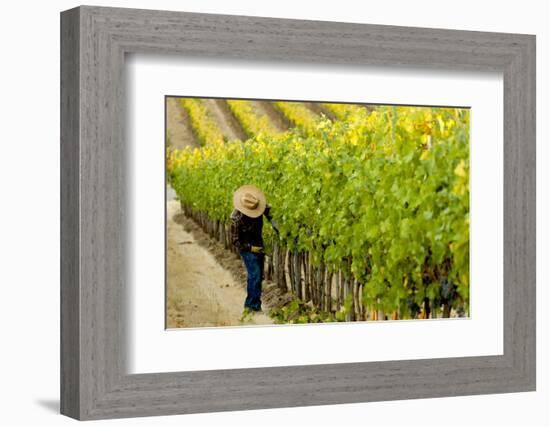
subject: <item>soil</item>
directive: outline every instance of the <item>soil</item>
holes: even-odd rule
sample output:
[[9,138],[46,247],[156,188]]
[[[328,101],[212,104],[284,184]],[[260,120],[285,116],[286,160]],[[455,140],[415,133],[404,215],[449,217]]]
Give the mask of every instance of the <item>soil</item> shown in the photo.
[[195,147],[199,147],[195,137],[189,125],[188,126],[189,120],[187,114],[183,108],[179,105],[178,98],[169,97],[167,98],[166,111],[167,129],[171,145],[176,149],[182,149],[188,146]]
[[233,140],[238,139],[243,141],[247,139],[246,134],[238,122],[233,116],[228,107],[225,100],[213,99],[203,99],[204,103],[207,107],[212,116],[218,125],[222,133],[227,140]]
[[318,115],[324,114],[327,117],[331,120],[335,120],[336,118],[334,114],[329,110],[322,105],[322,104],[314,102],[307,102],[303,104],[305,105],[313,112]]
[[267,115],[272,124],[281,132],[287,131],[290,127],[290,122],[268,101],[253,101],[253,107],[259,111],[261,115]]

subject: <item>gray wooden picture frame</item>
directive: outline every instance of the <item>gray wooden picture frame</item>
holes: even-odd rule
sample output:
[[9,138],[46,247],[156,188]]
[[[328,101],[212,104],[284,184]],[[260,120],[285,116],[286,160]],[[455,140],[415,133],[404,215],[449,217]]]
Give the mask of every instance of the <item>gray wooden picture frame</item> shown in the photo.
[[[527,35],[478,32],[159,11],[82,6],[61,13],[61,413],[82,420],[374,401],[528,391],[535,390],[535,73],[535,36]],[[238,58],[325,64],[407,66],[454,70],[490,70],[504,73],[504,354],[496,356],[470,357],[146,374],[126,373],[126,352],[125,296],[128,274],[125,188],[127,184],[124,118],[124,62],[126,53],[173,54],[196,57]]]

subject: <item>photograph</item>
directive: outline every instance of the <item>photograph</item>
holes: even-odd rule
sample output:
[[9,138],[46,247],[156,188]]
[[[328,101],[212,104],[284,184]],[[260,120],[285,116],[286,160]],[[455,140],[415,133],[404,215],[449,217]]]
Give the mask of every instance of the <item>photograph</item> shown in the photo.
[[418,106],[275,100],[165,96],[166,201],[165,234],[166,281],[165,286],[166,328],[209,327],[423,319],[469,318],[469,146],[470,108],[462,107]]

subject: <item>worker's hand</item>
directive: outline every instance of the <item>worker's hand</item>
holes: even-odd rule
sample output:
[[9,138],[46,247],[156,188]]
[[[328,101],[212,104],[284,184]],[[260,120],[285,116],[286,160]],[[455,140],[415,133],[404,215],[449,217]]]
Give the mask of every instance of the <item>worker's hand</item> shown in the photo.
[[263,247],[259,246],[251,246],[251,251],[252,253],[256,253],[260,254],[263,253]]

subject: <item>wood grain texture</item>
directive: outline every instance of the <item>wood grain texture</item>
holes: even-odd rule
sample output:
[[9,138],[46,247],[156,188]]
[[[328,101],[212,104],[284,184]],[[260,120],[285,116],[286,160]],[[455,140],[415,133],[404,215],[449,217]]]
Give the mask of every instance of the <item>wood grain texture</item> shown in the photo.
[[60,114],[62,126],[60,132],[61,139],[60,162],[62,166],[61,185],[60,227],[61,231],[61,262],[60,269],[61,283],[60,306],[61,312],[60,363],[61,412],[73,417],[78,417],[80,413],[80,364],[79,327],[80,323],[79,252],[79,135],[79,108],[80,82],[78,77],[80,68],[79,57],[79,10],[72,10],[65,13],[61,20],[61,109]]
[[[459,31],[341,23],[93,7],[83,7],[62,13],[62,138],[61,142],[62,180],[62,286],[62,370],[61,387],[62,413],[78,419],[95,419],[298,406],[535,390],[535,37],[527,35]],[[504,355],[497,356],[282,367],[147,374],[126,374],[126,299],[132,272],[126,260],[132,237],[126,222],[129,148],[124,137],[125,110],[124,55],[128,53],[173,54],[189,57],[274,61],[289,61],[296,67],[315,62],[327,67],[360,67],[364,65],[382,65],[459,70],[501,71],[504,76],[504,261]]]

